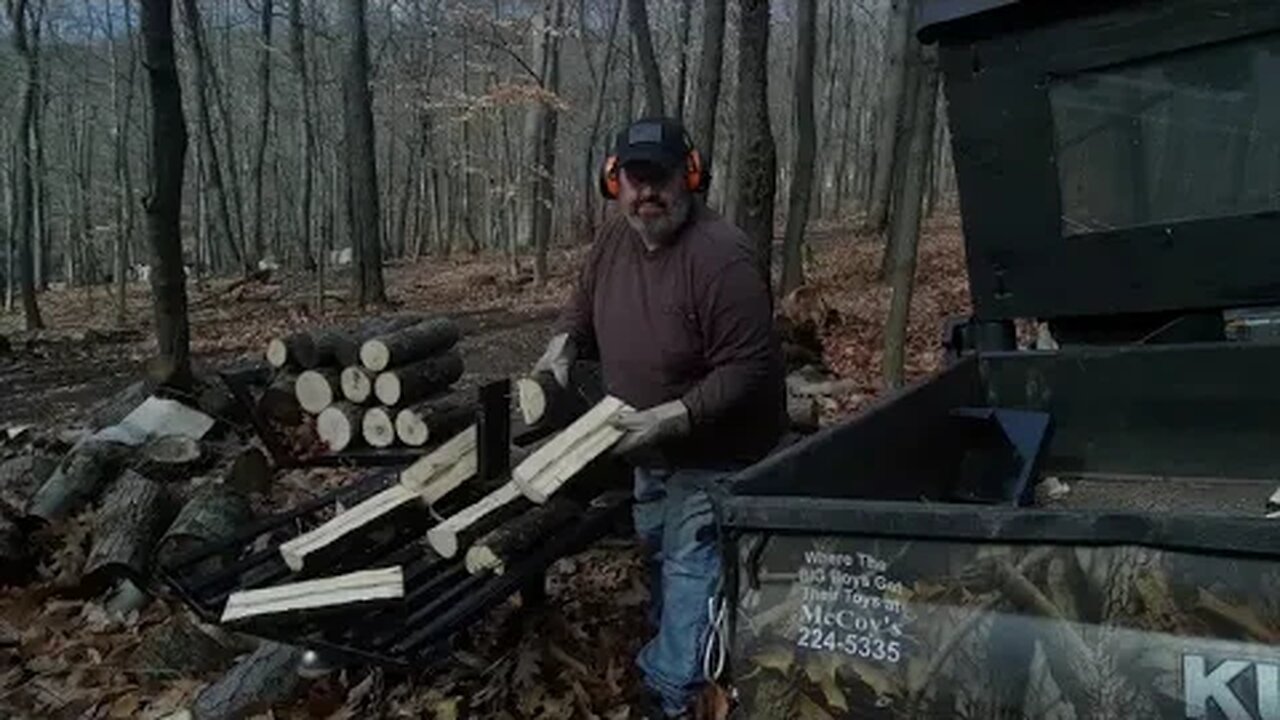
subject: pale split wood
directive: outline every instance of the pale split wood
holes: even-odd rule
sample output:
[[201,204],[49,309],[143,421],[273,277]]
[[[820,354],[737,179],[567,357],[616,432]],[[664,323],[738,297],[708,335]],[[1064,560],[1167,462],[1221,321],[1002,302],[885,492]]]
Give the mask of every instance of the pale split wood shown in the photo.
[[477,445],[477,429],[474,424],[457,434],[428,454],[400,472],[400,483],[421,493],[429,481],[437,477],[441,472],[454,464],[461,458],[467,455],[475,456]]
[[533,502],[541,504],[571,477],[623,437],[623,431],[611,426],[608,421],[618,412],[630,408],[624,402],[612,395],[600,401],[589,411],[573,422],[553,439],[533,453],[512,470],[512,479],[524,496]]
[[373,396],[373,376],[369,371],[360,366],[348,366],[341,371],[340,382],[343,395],[348,401],[358,404],[367,404]]
[[221,617],[222,622],[260,616],[379,600],[404,597],[404,584],[402,568],[396,567],[359,571],[343,575],[233,593],[228,599]]
[[507,482],[494,490],[480,500],[454,514],[427,532],[427,539],[433,550],[445,558],[453,558],[459,549],[458,535],[479,520],[505,506],[521,496],[521,490],[512,482]]
[[365,410],[362,420],[362,434],[366,443],[375,448],[385,448],[394,444],[396,440],[396,432],[395,425],[387,408],[375,407]]
[[524,377],[517,380],[516,385],[518,404],[521,410],[522,418],[525,424],[531,426],[537,424],[545,414],[547,406],[547,395],[541,384],[532,377]]
[[282,543],[279,547],[279,552],[286,565],[295,572],[303,570],[307,556],[331,544],[340,538],[382,516],[418,498],[417,494],[400,484],[394,484],[349,509],[336,515],[316,528]]

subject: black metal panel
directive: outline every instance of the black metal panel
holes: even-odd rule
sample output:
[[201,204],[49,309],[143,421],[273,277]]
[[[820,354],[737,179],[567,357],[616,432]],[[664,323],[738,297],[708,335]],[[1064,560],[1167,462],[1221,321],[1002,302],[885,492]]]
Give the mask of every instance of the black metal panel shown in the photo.
[[[960,194],[975,315],[983,319],[1078,316],[1264,304],[1280,299],[1280,248],[1273,240],[1280,231],[1280,214],[1270,213],[1165,223],[1066,238],[1061,227],[1063,211],[1055,155],[1054,124],[1049,103],[1050,79],[1185,49],[1280,30],[1280,4],[1269,0],[1184,0],[1180,2],[1122,3],[1106,12],[1002,29],[981,39],[954,28],[938,28]],[[1020,3],[1005,12],[1031,12],[1021,7],[1046,3]]]
[[1036,510],[1003,506],[932,506],[920,503],[796,497],[718,496],[715,500],[722,525],[735,530],[895,538],[904,539],[994,542],[1020,542],[1072,545],[1137,545],[1161,549],[1280,558],[1280,523],[1263,518],[1222,517],[1193,514],[1158,515],[1143,513]]
[[1179,476],[1263,478],[1280,477],[1280,411],[1280,345],[1224,344],[1075,348],[1054,353],[1014,353],[983,356],[981,363],[988,405],[1050,411],[1057,426],[1047,465],[1058,470]]
[[[948,429],[953,424],[952,409],[981,402],[976,361],[970,356],[927,381],[885,398],[870,411],[813,434],[740,473],[732,484],[734,493],[754,495],[810,495],[830,497],[864,497],[911,499],[945,496],[958,469],[953,463],[957,448],[939,446],[957,439]],[[939,443],[921,448],[925,443]]]

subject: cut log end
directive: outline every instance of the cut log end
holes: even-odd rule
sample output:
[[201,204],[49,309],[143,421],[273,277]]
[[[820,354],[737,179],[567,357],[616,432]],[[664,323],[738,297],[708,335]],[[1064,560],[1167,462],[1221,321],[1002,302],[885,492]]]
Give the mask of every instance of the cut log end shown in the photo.
[[140,453],[143,459],[151,463],[173,465],[181,465],[195,462],[201,458],[201,448],[198,440],[182,435],[166,435],[152,439],[145,444]]
[[396,434],[400,441],[409,447],[422,447],[429,441],[431,434],[427,423],[423,421],[419,414],[411,409],[403,409],[398,412],[395,419],[395,428]]
[[330,406],[321,411],[318,416],[316,424],[317,432],[320,438],[332,452],[339,452],[350,446],[355,436],[352,420],[340,406]]
[[377,376],[374,385],[374,391],[378,401],[388,406],[398,405],[403,395],[401,379],[394,373],[382,373]]
[[538,382],[531,378],[520,378],[517,382],[517,395],[524,423],[530,426],[537,424],[545,415],[547,404],[546,393]]
[[346,399],[354,403],[364,404],[372,397],[373,384],[368,374],[363,368],[352,366],[345,368],[342,372],[340,380],[343,394]]
[[385,342],[381,340],[375,339],[366,342],[361,346],[360,353],[361,363],[368,369],[375,372],[384,370],[389,366],[391,353]]
[[362,421],[363,438],[371,446],[377,448],[386,448],[394,444],[397,435],[394,423],[388,410],[379,407],[367,410],[364,414]]
[[315,371],[305,371],[299,375],[295,384],[295,393],[299,403],[305,411],[314,415],[318,415],[332,404],[334,400],[333,385],[325,374]]
[[474,545],[466,552],[465,563],[468,573],[474,575],[489,572],[499,575],[503,574],[505,566],[502,560],[489,547],[481,545]]
[[274,338],[269,341],[266,351],[266,357],[267,361],[272,367],[281,368],[287,364],[288,360],[288,352],[286,344],[282,338]]
[[437,526],[428,531],[427,536],[428,542],[433,550],[435,550],[441,557],[448,558],[452,558],[457,554],[458,548],[458,541],[457,532],[450,528]]

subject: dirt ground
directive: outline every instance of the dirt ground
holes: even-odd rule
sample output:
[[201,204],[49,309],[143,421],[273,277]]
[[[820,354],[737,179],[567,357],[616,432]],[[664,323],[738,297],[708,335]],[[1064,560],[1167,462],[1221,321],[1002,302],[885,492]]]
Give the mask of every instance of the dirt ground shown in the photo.
[[[627,718],[637,679],[632,658],[647,635],[643,562],[634,542],[619,536],[579,555],[559,561],[548,577],[548,607],[535,613],[520,613],[512,602],[478,625],[442,670],[397,676],[372,668],[351,668],[314,684],[294,704],[276,710],[274,717],[380,717]],[[161,718],[186,705],[219,671],[176,676],[138,672],[129,661],[141,643],[184,611],[177,599],[162,596],[138,615],[110,618],[94,600],[66,594],[56,577],[83,555],[83,519],[60,538],[44,582],[0,591],[0,717]],[[115,308],[105,287],[45,293],[40,297],[48,330],[33,334],[20,331],[21,315],[0,315],[0,332],[10,339],[14,351],[0,357],[0,427],[29,423],[44,428],[74,427],[93,404],[142,377],[153,346],[148,287],[132,285],[124,324],[115,323]],[[390,267],[386,275],[393,310],[449,315],[462,323],[465,385],[526,372],[541,351],[583,248],[552,253],[553,276],[544,288],[513,280],[502,257],[427,258]],[[881,392],[882,329],[890,293],[876,278],[880,245],[843,227],[817,227],[808,279],[839,317],[824,338],[827,365],[855,386],[826,410],[828,422],[861,408]],[[261,355],[269,338],[299,327],[351,319],[360,313],[345,302],[346,277],[336,274],[323,312],[317,311],[313,278],[282,274],[265,283],[208,282],[191,289],[192,348],[197,370]],[[958,224],[953,218],[930,222],[921,249],[908,341],[908,374],[915,378],[937,367],[943,317],[967,311],[968,296]],[[350,479],[340,470],[295,471],[277,480],[284,498],[311,495]]]

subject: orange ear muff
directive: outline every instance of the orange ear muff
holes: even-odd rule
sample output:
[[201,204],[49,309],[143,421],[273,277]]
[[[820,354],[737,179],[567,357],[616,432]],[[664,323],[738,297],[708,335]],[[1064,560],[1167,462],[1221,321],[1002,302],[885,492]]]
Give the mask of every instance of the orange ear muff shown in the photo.
[[610,200],[616,200],[620,193],[620,183],[617,162],[617,156],[611,155],[605,158],[602,168],[600,179],[600,191],[603,197]]
[[705,177],[701,155],[696,149],[690,148],[686,156],[686,187],[691,192],[699,192],[703,190]]

